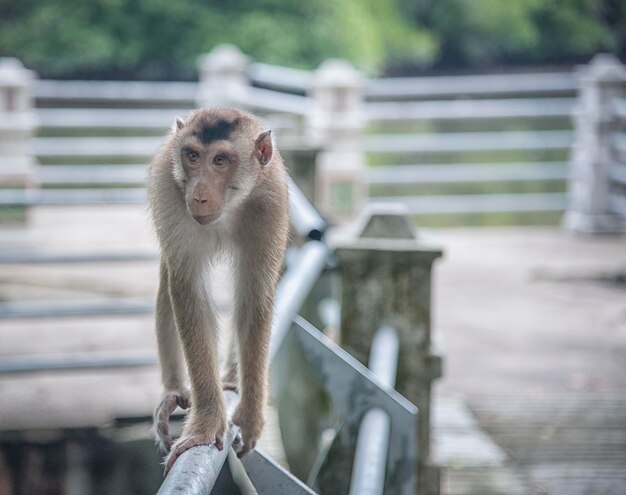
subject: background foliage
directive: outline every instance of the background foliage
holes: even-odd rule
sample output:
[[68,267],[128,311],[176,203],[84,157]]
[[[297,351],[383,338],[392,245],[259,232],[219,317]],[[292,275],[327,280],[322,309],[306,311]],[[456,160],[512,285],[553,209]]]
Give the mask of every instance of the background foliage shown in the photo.
[[504,65],[570,63],[586,61],[596,51],[610,51],[626,57],[626,0],[309,0],[301,3],[287,0],[52,0],[0,0],[0,55],[17,57],[44,77],[189,79],[195,77],[195,58],[219,43],[233,42],[258,61],[313,69],[325,58],[332,56],[345,57],[369,72],[408,73],[431,69],[478,70]]

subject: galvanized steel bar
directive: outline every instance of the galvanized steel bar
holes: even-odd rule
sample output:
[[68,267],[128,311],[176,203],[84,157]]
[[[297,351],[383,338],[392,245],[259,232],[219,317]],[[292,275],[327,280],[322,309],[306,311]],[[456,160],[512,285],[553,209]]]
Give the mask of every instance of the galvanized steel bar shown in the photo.
[[320,240],[324,234],[327,227],[327,223],[320,215],[293,181],[290,177],[289,180],[289,196],[291,219],[294,227],[298,236],[315,240]]
[[[295,320],[293,328],[306,357],[321,385],[328,394],[335,417],[342,418],[343,426],[338,430],[339,441],[334,440],[325,458],[337,462],[341,459],[348,459],[348,463],[342,462],[342,471],[335,476],[329,477],[340,484],[351,464],[349,459],[353,452],[352,432],[357,430],[365,414],[372,410],[381,410],[390,417],[389,446],[386,450],[385,464],[393,475],[388,479],[386,488],[392,493],[411,495],[415,494],[417,475],[415,468],[418,456],[416,438],[417,408],[391,387],[386,386],[374,373],[305,320],[298,316]],[[349,492],[347,479],[344,486],[322,487],[329,493]],[[320,481],[319,475],[326,461],[323,461],[317,474],[308,479],[315,488]]]
[[[183,494],[187,495],[206,494],[210,493],[227,458],[229,450],[233,444],[239,432],[239,427],[229,422],[230,426],[223,438],[223,450],[218,450],[214,444],[197,446],[185,451],[175,462],[156,495]],[[231,391],[225,391],[228,418],[230,419],[239,400],[238,395]]]
[[275,299],[274,315],[269,354],[271,362],[283,341],[301,307],[327,263],[330,251],[325,243],[318,241],[309,241],[298,252],[291,268],[285,273],[278,286]]
[[[391,423],[389,415],[383,409],[375,408],[365,414],[360,425],[351,480],[350,495],[381,495],[384,490]],[[383,386],[393,388],[395,384],[399,346],[399,340],[395,330],[385,325],[376,332],[372,343],[369,364],[370,369]]]
[[373,339],[369,360],[369,368],[385,387],[394,388],[396,380],[399,346],[399,341],[397,333],[391,326],[382,326],[376,333]]
[[315,492],[270,458],[258,450],[254,450],[244,457],[242,461],[250,480],[259,494],[302,495],[314,495]]

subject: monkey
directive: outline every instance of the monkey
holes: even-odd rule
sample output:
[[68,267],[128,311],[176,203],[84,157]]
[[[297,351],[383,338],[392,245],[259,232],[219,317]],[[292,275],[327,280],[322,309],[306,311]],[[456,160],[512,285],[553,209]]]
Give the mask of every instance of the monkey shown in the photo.
[[[183,452],[196,445],[213,444],[221,451],[227,423],[223,389],[235,389],[241,393],[231,421],[240,428],[241,441],[238,456],[242,457],[254,448],[264,426],[264,408],[267,398],[268,355],[275,291],[287,247],[289,227],[287,172],[279,152],[273,145],[271,131],[266,131],[252,114],[233,109],[199,109],[182,119],[178,118],[151,163],[147,181],[149,206],[161,252],[159,284],[156,309],[156,332],[164,396],[154,412],[154,427],[158,444],[169,453],[165,460],[165,476]],[[236,329],[232,338],[224,378],[220,378],[217,345],[218,332],[216,308],[206,283],[212,267],[220,259],[228,259],[233,269],[235,285],[233,319]],[[168,425],[170,414],[178,407],[188,409],[181,436],[173,443]],[[186,370],[191,388],[186,388]]]

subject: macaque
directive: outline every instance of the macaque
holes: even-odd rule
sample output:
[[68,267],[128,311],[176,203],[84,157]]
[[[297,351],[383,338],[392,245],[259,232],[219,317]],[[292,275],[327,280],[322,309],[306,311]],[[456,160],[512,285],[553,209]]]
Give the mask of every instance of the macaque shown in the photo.
[[[156,329],[164,392],[154,416],[157,441],[168,454],[165,464],[166,475],[180,454],[193,446],[213,443],[222,451],[227,422],[223,389],[234,389],[240,392],[240,400],[231,421],[240,427],[242,444],[238,453],[240,457],[254,448],[264,426],[264,408],[267,396],[268,354],[275,289],[285,254],[289,227],[287,176],[281,157],[273,145],[270,131],[265,131],[254,116],[234,109],[202,109],[193,112],[183,120],[179,118],[152,162],[148,182],[150,208],[161,249],[160,276],[156,313]],[[220,377],[217,347],[218,334],[216,309],[206,282],[212,265],[224,257],[232,262],[235,284],[235,326],[224,379]],[[180,438],[173,444],[169,429],[169,416],[178,407],[189,409]],[[186,387],[185,362],[191,388]]]

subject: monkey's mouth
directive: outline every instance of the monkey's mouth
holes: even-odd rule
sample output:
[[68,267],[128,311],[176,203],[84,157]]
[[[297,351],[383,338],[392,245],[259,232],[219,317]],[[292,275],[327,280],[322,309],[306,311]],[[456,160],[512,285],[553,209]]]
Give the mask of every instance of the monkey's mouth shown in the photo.
[[207,225],[213,222],[218,219],[221,214],[221,212],[217,212],[209,215],[193,215],[194,220],[199,224],[202,225]]

